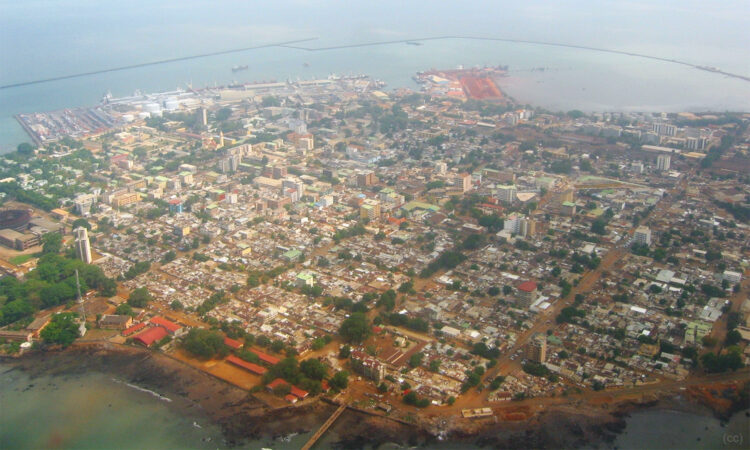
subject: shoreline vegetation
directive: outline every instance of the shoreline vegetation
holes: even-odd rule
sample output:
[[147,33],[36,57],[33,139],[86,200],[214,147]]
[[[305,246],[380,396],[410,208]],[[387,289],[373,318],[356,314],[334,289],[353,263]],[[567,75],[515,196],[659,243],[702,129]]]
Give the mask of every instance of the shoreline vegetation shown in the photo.
[[[114,376],[119,381],[170,399],[170,407],[176,408],[180,414],[200,416],[211,421],[221,429],[227,446],[237,446],[262,438],[276,438],[295,433],[315,432],[337,407],[331,400],[315,401],[301,405],[272,408],[245,390],[161,353],[108,343],[77,343],[62,351],[33,352],[20,357],[0,357],[0,362],[23,371],[33,378],[39,376],[80,375],[92,371]],[[604,404],[599,408],[580,409],[575,404],[551,406],[542,413],[523,421],[507,421],[489,420],[470,421],[456,417],[441,417],[438,421],[448,431],[436,433],[429,416],[411,426],[382,416],[348,409],[330,429],[338,435],[337,447],[354,448],[370,445],[374,447],[386,443],[427,446],[441,442],[470,445],[517,448],[544,448],[579,447],[589,444],[610,443],[626,428],[625,419],[633,412],[645,409],[667,409],[701,415],[712,415],[724,421],[743,408],[744,401],[735,398],[730,407],[718,411],[683,395],[671,396],[667,395]]]

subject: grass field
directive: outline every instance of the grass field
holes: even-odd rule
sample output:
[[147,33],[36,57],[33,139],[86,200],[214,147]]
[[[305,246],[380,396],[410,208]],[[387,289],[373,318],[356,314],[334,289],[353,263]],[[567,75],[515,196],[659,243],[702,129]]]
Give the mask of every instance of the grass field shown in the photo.
[[19,255],[9,258],[9,262],[13,264],[18,266],[24,263],[33,258],[33,255],[29,254],[22,254],[24,255]]

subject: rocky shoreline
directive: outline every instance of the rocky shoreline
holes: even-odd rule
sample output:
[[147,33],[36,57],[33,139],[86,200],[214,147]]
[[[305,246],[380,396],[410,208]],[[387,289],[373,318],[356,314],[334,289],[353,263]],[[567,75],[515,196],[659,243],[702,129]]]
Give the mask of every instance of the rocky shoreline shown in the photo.
[[[335,410],[335,406],[321,401],[293,407],[272,409],[245,391],[166,355],[137,348],[103,343],[75,345],[64,351],[31,353],[19,358],[8,358],[1,361],[26,372],[29,376],[72,375],[94,371],[107,374],[129,383],[147,388],[174,399],[174,406],[185,413],[208,419],[220,427],[228,446],[238,446],[248,441],[313,431]],[[340,448],[376,447],[386,442],[410,446],[433,446],[441,442],[480,447],[525,448],[574,448],[590,445],[611,443],[624,428],[629,413],[646,408],[680,409],[687,412],[710,415],[712,411],[685,398],[652,400],[644,403],[622,403],[608,410],[583,410],[570,407],[553,408],[524,422],[501,422],[485,420],[465,426],[458,425],[439,439],[423,427],[405,425],[382,417],[351,411],[344,413],[331,429],[341,439],[333,445]]]

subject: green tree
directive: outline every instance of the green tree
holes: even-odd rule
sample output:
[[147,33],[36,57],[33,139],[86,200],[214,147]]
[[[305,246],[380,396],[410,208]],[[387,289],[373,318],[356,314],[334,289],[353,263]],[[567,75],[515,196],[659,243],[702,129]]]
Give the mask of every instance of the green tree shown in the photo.
[[379,307],[384,307],[387,311],[391,311],[395,306],[395,302],[397,295],[393,289],[389,289],[381,294],[380,298],[376,304]]
[[48,325],[41,331],[40,335],[43,341],[48,344],[58,344],[66,347],[73,343],[79,336],[79,325],[77,321],[77,315],[73,313],[60,313],[54,315]]
[[189,353],[201,358],[208,359],[218,355],[222,357],[229,353],[224,341],[224,337],[219,331],[196,328],[192,328],[184,339],[182,345]]
[[101,284],[99,288],[99,294],[104,297],[111,297],[116,295],[117,288],[117,284],[114,280],[110,278],[106,278]]
[[80,227],[83,227],[90,231],[92,227],[88,221],[83,218],[79,218],[72,222],[71,227],[74,230]]
[[311,358],[303,361],[299,364],[300,372],[308,378],[316,380],[321,380],[326,377],[327,373],[327,367],[317,359]]
[[62,248],[63,243],[62,236],[59,232],[54,232],[45,234],[42,238],[42,253],[47,254],[51,253],[56,254],[60,252]]
[[597,218],[599,219],[594,220],[591,225],[591,231],[597,234],[602,235],[606,234],[606,226],[607,222],[603,219],[601,218]]
[[339,354],[339,358],[344,359],[348,358],[350,356],[351,352],[351,347],[348,345],[343,345],[340,347]]
[[329,381],[330,386],[339,390],[344,389],[348,386],[348,382],[349,372],[341,370],[337,372]]
[[148,302],[152,300],[153,298],[146,287],[140,287],[132,291],[127,301],[130,306],[139,308],[143,308],[147,306]]
[[170,250],[166,253],[165,253],[161,261],[162,264],[166,264],[176,259],[176,255],[175,251],[171,250]]
[[353,313],[350,317],[344,320],[339,330],[339,334],[346,340],[350,342],[362,342],[370,335],[371,331],[369,322],[364,313]]
[[32,145],[26,142],[22,143],[17,146],[17,152],[22,155],[26,156],[30,156],[32,154],[34,149]]
[[118,305],[115,311],[115,314],[120,315],[134,315],[134,311],[130,305],[126,303],[121,303],[123,304]]
[[725,345],[727,346],[731,346],[736,344],[740,342],[742,338],[741,334],[738,330],[734,329],[727,332],[725,340]]

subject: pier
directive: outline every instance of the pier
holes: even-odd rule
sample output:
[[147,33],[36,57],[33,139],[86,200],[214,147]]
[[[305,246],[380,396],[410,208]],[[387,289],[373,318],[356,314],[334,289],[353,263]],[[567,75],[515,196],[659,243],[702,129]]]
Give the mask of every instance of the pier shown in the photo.
[[348,406],[345,402],[335,411],[307,442],[302,448],[302,450],[309,450],[317,441],[348,407]]

